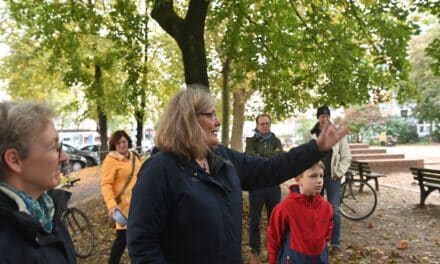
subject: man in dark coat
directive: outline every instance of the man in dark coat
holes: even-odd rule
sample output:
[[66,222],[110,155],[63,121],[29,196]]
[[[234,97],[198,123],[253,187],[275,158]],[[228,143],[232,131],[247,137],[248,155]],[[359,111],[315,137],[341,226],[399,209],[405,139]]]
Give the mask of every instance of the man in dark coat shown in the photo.
[[[273,208],[278,204],[281,198],[281,191],[279,186],[267,187],[253,190],[249,192],[250,215],[249,236],[249,243],[252,253],[250,263],[255,264],[259,263],[260,245],[260,227],[261,211],[264,204],[266,207],[267,215],[267,219],[269,219]],[[279,140],[271,130],[271,117],[267,114],[262,114],[257,116],[256,121],[256,127],[254,136],[246,139],[246,147],[245,152],[250,156],[271,157],[283,151],[280,139]]]

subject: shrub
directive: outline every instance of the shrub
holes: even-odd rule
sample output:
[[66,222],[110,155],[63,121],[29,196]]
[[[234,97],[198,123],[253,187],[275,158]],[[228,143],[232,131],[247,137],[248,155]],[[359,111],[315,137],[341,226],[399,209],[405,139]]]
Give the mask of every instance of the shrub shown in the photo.
[[440,142],[440,127],[436,127],[438,128],[434,131],[433,131],[431,135],[432,141],[436,142]]
[[398,117],[394,117],[389,119],[386,123],[386,131],[387,135],[391,135],[398,138],[398,143],[413,143],[418,141],[417,126],[414,124],[409,123],[403,118]]

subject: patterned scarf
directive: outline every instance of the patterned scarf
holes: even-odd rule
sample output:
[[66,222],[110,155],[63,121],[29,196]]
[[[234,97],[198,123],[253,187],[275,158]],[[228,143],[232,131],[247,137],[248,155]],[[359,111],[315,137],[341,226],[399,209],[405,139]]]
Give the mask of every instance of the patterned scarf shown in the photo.
[[267,141],[268,140],[274,136],[275,135],[271,132],[270,132],[266,134],[261,134],[257,129],[253,130],[255,131],[255,137],[259,140],[263,142]]
[[51,233],[53,226],[53,218],[55,209],[53,201],[51,197],[45,192],[36,200],[35,200],[25,192],[18,190],[11,186],[7,184],[2,182],[0,184],[15,193],[19,197],[20,197],[25,204],[26,208],[33,217],[38,220],[42,227],[47,233]]

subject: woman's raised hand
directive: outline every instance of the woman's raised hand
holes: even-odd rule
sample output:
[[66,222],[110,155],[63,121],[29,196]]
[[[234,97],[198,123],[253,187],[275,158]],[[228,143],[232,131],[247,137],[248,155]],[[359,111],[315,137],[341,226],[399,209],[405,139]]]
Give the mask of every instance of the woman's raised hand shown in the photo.
[[346,127],[342,127],[338,130],[334,124],[327,123],[321,130],[321,132],[317,140],[317,144],[320,151],[328,151],[343,137],[348,134],[349,134],[349,129]]

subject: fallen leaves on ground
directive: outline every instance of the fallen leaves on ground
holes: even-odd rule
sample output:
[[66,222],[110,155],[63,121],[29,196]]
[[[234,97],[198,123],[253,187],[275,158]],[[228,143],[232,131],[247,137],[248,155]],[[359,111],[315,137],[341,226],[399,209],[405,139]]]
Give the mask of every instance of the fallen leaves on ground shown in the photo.
[[[363,221],[351,221],[341,217],[341,255],[331,256],[330,263],[340,264],[384,263],[388,264],[395,263],[440,263],[440,238],[439,234],[440,200],[438,194],[432,194],[428,198],[426,207],[422,208],[417,205],[419,201],[419,193],[399,189],[382,187],[378,195],[378,205],[373,215]],[[107,226],[107,211],[101,196],[80,204],[78,207],[86,212],[94,226],[95,236],[95,250],[91,257],[78,260],[78,263],[107,263],[110,247],[113,240],[115,231]],[[246,192],[244,192],[243,213],[242,251],[244,263],[248,263],[250,255],[250,248],[248,243],[249,209]],[[260,257],[261,263],[267,263],[267,257],[265,232],[268,218],[262,212],[261,234],[262,252]],[[99,177],[100,176],[91,170],[87,172],[89,178]],[[123,256],[121,263],[130,263],[127,252]],[[82,185],[91,180],[84,177],[80,183]],[[388,176],[389,180],[397,182],[404,179],[394,179]],[[83,193],[83,189],[73,191]]]

